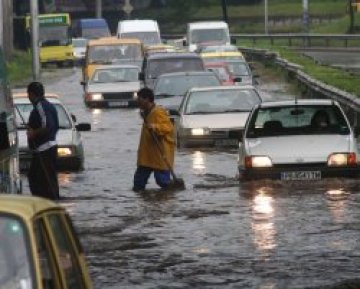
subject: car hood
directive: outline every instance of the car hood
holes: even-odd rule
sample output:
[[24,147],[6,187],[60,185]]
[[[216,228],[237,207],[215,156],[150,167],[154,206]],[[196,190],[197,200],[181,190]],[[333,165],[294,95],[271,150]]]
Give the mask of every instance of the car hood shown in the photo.
[[140,82],[136,81],[137,82],[123,82],[111,83],[107,83],[89,84],[87,88],[87,91],[93,93],[102,93],[123,92],[129,92],[138,91],[140,88]]
[[245,144],[249,155],[256,155],[269,156],[274,164],[311,162],[326,162],[329,154],[336,152],[349,152],[351,146],[350,135],[311,135],[307,136],[301,135],[303,136],[289,136],[271,137],[251,139],[247,139]]
[[229,113],[211,114],[189,115],[182,115],[182,126],[186,128],[197,128],[201,127],[214,128],[218,129],[221,128],[244,128],[246,120],[248,116],[249,112],[242,112],[238,113]]
[[[75,132],[70,129],[59,129],[56,139],[59,146],[65,146],[72,145],[74,142],[75,136]],[[26,132],[26,130],[18,130],[19,150],[27,150],[28,148]]]

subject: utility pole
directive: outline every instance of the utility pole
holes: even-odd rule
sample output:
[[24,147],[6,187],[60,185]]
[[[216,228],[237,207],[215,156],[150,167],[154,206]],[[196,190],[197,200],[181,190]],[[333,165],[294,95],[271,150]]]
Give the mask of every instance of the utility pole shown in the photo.
[[303,0],[303,19],[304,31],[305,33],[309,33],[309,11],[308,0]]
[[31,32],[32,54],[32,63],[33,79],[34,81],[38,81],[40,77],[40,73],[39,52],[39,31],[38,10],[38,1],[36,0],[31,0],[30,2],[31,8],[30,6],[31,14]]
[[96,18],[102,18],[102,0],[96,0]]
[[223,18],[224,22],[228,23],[227,7],[227,5],[226,0],[222,0],[222,4]]
[[3,1],[1,1],[0,4],[0,46],[3,50],[4,48],[4,19],[3,14],[4,16],[3,11]]
[[265,34],[268,34],[269,30],[268,32],[268,0],[264,0],[264,28]]

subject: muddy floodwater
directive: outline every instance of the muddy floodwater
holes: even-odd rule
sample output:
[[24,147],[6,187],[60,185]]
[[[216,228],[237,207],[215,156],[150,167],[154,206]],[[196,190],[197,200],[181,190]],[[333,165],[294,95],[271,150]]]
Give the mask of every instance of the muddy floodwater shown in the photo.
[[[137,109],[87,109],[82,101],[81,69],[45,73],[46,90],[60,94],[79,122],[90,122],[93,130],[82,133],[85,150],[85,170],[77,173],[63,173],[59,175],[61,188],[62,204],[67,207],[73,219],[86,253],[94,288],[109,289],[121,288],[144,289],[227,288],[266,289],[330,288],[336,284],[354,280],[360,276],[360,181],[339,179],[306,183],[259,182],[240,184],[237,179],[237,150],[182,150],[177,152],[175,172],[186,181],[186,190],[178,192],[159,192],[152,178],[148,186],[150,192],[139,194],[131,191],[133,175],[136,165],[137,146],[142,122]],[[282,78],[260,77],[260,86],[267,95],[277,99],[287,98],[291,89]],[[24,193],[29,194],[27,182],[24,177]],[[57,73],[59,77],[47,77]]]

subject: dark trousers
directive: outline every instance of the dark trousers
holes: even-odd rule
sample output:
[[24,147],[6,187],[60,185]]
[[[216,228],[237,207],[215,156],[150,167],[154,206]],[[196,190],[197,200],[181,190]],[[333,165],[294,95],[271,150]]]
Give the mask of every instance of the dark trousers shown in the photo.
[[56,166],[57,152],[57,146],[54,146],[49,149],[42,152],[33,152],[30,168],[28,174],[28,178],[30,190],[33,195],[43,197],[49,199],[55,200],[59,199],[59,188],[57,174]]
[[151,168],[140,166],[138,166],[134,176],[134,183],[133,190],[141,190],[145,189],[145,187],[152,172],[154,172],[154,175],[156,183],[162,188],[166,188],[169,184],[171,180],[170,177],[170,171],[166,170],[156,170]]

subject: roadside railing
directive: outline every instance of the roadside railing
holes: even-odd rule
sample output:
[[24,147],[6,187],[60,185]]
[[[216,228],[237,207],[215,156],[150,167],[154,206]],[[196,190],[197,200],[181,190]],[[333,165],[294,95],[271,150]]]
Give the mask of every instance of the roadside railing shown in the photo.
[[[360,34],[317,34],[295,33],[290,33],[288,34],[231,34],[231,38],[236,40],[236,45],[241,45],[245,41],[252,43],[254,45],[262,41],[262,42],[266,41],[272,45],[303,46],[304,47],[323,46],[328,47],[328,46],[355,47],[360,47]],[[181,41],[184,37],[184,35],[176,34],[163,34],[162,37],[166,40],[176,40]]]

